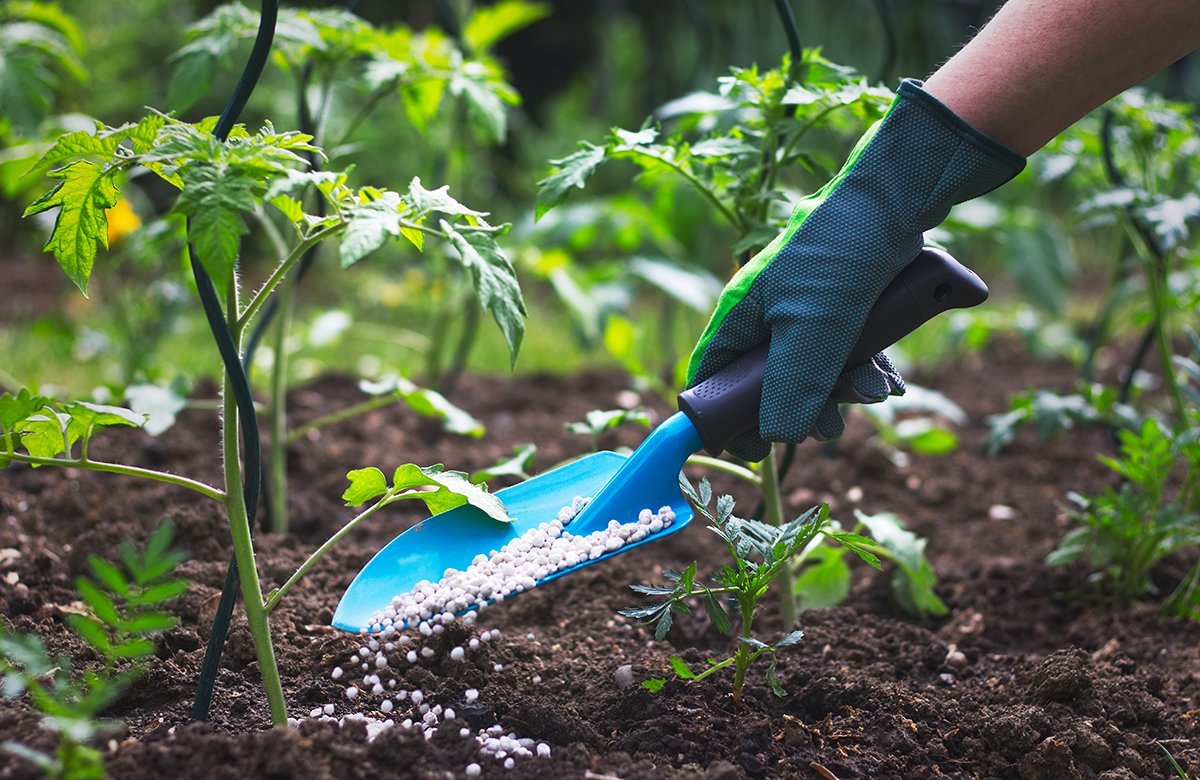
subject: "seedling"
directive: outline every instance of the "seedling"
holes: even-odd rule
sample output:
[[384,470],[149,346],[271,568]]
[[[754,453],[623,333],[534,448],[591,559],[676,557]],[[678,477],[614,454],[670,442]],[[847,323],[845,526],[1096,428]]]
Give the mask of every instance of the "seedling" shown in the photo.
[[[199,265],[226,295],[223,313],[211,283],[205,309],[221,347],[226,379],[239,372],[236,355],[245,332],[308,250],[327,238],[340,237],[339,256],[343,266],[351,266],[392,239],[404,238],[421,250],[428,236],[440,239],[456,252],[475,280],[481,304],[491,310],[515,351],[523,329],[524,305],[512,268],[495,241],[508,227],[487,224],[484,213],[462,205],[443,188],[428,190],[415,177],[404,194],[375,187],[350,188],[345,173],[305,171],[303,154],[322,155],[306,134],[276,131],[269,124],[253,135],[240,125],[232,128],[228,143],[214,135],[215,122],[187,123],[153,112],[137,123],[114,127],[98,125],[94,133],[76,132],[62,136],[35,166],[61,182],[28,208],[26,214],[59,209],[47,248],[79,288],[85,291],[99,248],[106,245],[107,209],[115,203],[125,170],[140,164],[180,191],[172,211],[187,218],[188,239]],[[26,393],[2,398],[0,464],[15,461],[131,474],[187,487],[225,504],[234,544],[242,593],[274,724],[286,724],[286,713],[248,522],[255,507],[245,500],[238,429],[251,424],[253,411],[239,406],[238,392],[222,392],[224,489],[163,472],[94,461],[87,452],[92,432],[101,426],[139,424],[142,419],[127,410],[77,403],[55,405]],[[245,303],[238,263],[238,238],[248,230],[243,217],[269,206],[288,219],[293,233],[291,249]],[[328,215],[307,213],[297,196],[310,189],[326,204]],[[71,453],[76,441],[80,442],[79,458]]]
[[[1120,456],[1098,458],[1123,480],[1121,485],[1092,498],[1071,492],[1068,497],[1073,506],[1067,512],[1079,526],[1069,531],[1046,560],[1050,565],[1063,565],[1086,561],[1093,580],[1105,595],[1122,604],[1158,592],[1149,574],[1158,563],[1176,551],[1200,545],[1200,440],[1195,433],[1200,417],[1193,413],[1191,428],[1174,436],[1154,419],[1147,419],[1138,431],[1120,431]],[[1165,613],[1200,620],[1200,562],[1196,563],[1162,605]]]
[[649,416],[645,410],[640,408],[629,410],[625,409],[607,410],[592,410],[587,413],[584,421],[570,422],[566,424],[567,430],[573,434],[591,436],[592,452],[598,452],[600,448],[600,440],[604,433],[622,426],[632,424],[641,426],[648,429],[652,426]]
[[51,658],[39,636],[14,633],[0,625],[0,693],[9,698],[28,693],[32,705],[43,715],[42,726],[58,735],[58,748],[50,755],[9,740],[2,748],[37,765],[50,778],[100,780],[105,776],[101,753],[87,743],[115,728],[117,724],[100,717],[147,668],[147,660],[155,653],[154,637],[177,626],[179,620],[159,610],[186,591],[189,583],[173,576],[185,555],[170,548],[174,528],[169,520],[163,520],[140,551],[127,541],[120,544],[120,565],[92,555],[87,560],[92,577],[80,577],[75,584],[87,611],[72,612],[65,618],[73,630],[104,662],[99,669],[74,669],[66,658]]
[[[668,586],[631,585],[635,592],[662,600],[654,605],[621,610],[620,614],[653,625],[655,638],[661,641],[671,628],[675,614],[690,612],[690,601],[700,598],[713,625],[723,634],[736,637],[737,645],[727,658],[709,661],[706,669],[696,673],[679,657],[670,658],[671,668],[680,679],[700,681],[732,666],[734,673],[732,692],[735,703],[740,703],[747,670],[764,655],[770,656],[765,678],[775,694],[786,696],[776,671],[776,653],[800,641],[804,632],[794,629],[771,645],[752,636],[759,600],[804,551],[822,535],[848,547],[873,566],[879,567],[879,559],[870,551],[871,541],[852,533],[839,532],[830,526],[828,504],[814,507],[788,523],[777,525],[734,517],[732,496],[719,497],[714,512],[710,507],[713,492],[705,479],[697,490],[684,480],[681,485],[696,513],[709,521],[708,528],[722,540],[732,562],[722,566],[714,575],[713,585],[696,580],[697,564],[691,564],[681,573],[663,572],[673,584]],[[647,687],[654,691],[662,687],[661,681],[649,681]]]

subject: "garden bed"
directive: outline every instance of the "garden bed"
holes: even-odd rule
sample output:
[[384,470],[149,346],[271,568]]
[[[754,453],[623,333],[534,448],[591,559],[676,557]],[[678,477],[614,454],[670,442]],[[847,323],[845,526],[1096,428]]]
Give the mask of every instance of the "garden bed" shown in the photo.
[[[460,777],[472,761],[495,777],[1023,777],[1163,777],[1171,774],[1161,742],[1194,774],[1200,767],[1200,626],[1160,618],[1151,606],[1117,609],[1069,595],[1085,590],[1082,574],[1045,567],[1042,560],[1062,536],[1061,503],[1067,490],[1098,491],[1111,479],[1094,455],[1108,446],[1104,432],[1083,429],[1044,443],[1026,431],[997,459],[982,455],[983,415],[1005,409],[1009,393],[1029,387],[1069,387],[1071,368],[1037,362],[1001,345],[974,364],[956,365],[930,381],[972,415],[959,448],[947,458],[914,457],[908,467],[896,468],[873,447],[861,419],[834,445],[805,444],[783,488],[790,517],[823,499],[844,519],[855,505],[869,512],[893,511],[925,538],[951,615],[922,625],[892,607],[887,576],[860,566],[845,606],[803,614],[804,641],[780,655],[780,680],[791,696],[777,699],[753,669],[742,707],[733,706],[727,676],[690,684],[674,680],[653,695],[638,684],[649,677],[669,677],[665,659],[674,653],[695,664],[725,643],[701,610],[680,618],[664,643],[615,614],[640,602],[627,585],[660,579],[661,567],[677,569],[698,558],[701,571],[722,562],[719,542],[698,523],[659,544],[646,546],[481,612],[477,630],[501,628],[502,634],[456,664],[444,657],[398,670],[401,684],[459,712],[473,726],[499,725],[552,747],[551,758],[521,758],[512,770],[478,754],[475,741],[445,727],[428,743],[419,733],[393,728],[368,742],[365,727],[313,722],[273,732],[245,620],[235,623],[225,654],[210,724],[187,723],[209,623],[232,548],[221,509],[168,486],[102,475],[14,467],[0,476],[0,562],[3,611],[16,630],[38,632],[54,651],[88,662],[81,644],[63,627],[87,553],[112,551],[121,538],[144,539],[164,515],[177,523],[176,543],[191,553],[182,571],[195,585],[173,608],[183,624],[160,640],[159,657],[113,712],[129,725],[109,746],[108,768],[114,778]],[[410,462],[477,470],[529,441],[538,444],[537,469],[586,451],[589,439],[565,433],[563,422],[629,400],[622,376],[595,374],[572,377],[465,378],[454,400],[486,423],[489,433],[478,443],[453,436],[398,405],[334,427],[291,448],[293,536],[259,538],[259,567],[268,588],[280,584],[318,543],[353,514],[339,500],[349,468]],[[294,718],[331,702],[337,714],[368,710],[363,700],[351,702],[329,673],[359,646],[357,638],[327,628],[341,593],[374,552],[418,516],[390,509],[354,532],[316,567],[271,617],[290,711]],[[105,433],[94,446],[108,457],[219,481],[216,422],[209,413],[188,412],[160,440],[125,430]],[[356,396],[353,380],[330,377],[292,394],[292,416],[302,423]],[[52,750],[53,740],[24,703],[0,700],[0,738]],[[0,778],[36,776],[29,765],[0,753]],[[745,514],[755,500],[733,482],[714,477],[716,492],[733,492]],[[467,629],[456,626],[434,640],[442,650],[462,641]],[[636,445],[640,433],[621,429],[606,444]],[[778,634],[770,603],[759,633]],[[464,706],[464,690],[480,692],[476,705]]]

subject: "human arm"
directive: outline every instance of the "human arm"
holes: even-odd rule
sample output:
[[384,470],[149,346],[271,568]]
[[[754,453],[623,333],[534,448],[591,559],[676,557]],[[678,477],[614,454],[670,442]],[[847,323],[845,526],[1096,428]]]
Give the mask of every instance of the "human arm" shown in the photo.
[[979,33],[925,82],[924,88],[969,124],[1027,157],[1093,109],[1115,95],[1154,74],[1200,47],[1200,0],[1009,0]]
[[[903,84],[885,118],[867,132],[835,179],[797,204],[785,232],[741,268],[725,290],[690,362],[688,385],[693,387],[749,350],[769,340],[770,348],[760,407],[759,429],[729,446],[732,453],[752,461],[763,458],[769,449],[766,441],[801,441],[814,432],[826,438],[841,434],[842,420],[829,394],[872,304],[887,282],[918,254],[924,233],[943,220],[951,207],[1003,185],[1023,167],[1023,158],[1104,100],[1200,45],[1200,0],[1159,0],[1142,4],[1113,0],[1011,0],[984,30],[924,84],[912,80]],[[903,392],[903,383],[883,355],[848,371],[844,377],[865,403]]]

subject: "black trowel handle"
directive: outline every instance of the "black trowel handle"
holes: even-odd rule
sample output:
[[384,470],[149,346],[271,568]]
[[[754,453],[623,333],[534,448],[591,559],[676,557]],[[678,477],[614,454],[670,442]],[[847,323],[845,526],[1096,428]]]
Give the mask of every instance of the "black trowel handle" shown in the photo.
[[[976,274],[942,250],[926,247],[912,263],[897,275],[876,301],[843,369],[851,368],[869,359],[938,314],[953,309],[973,307],[987,299],[989,289]],[[719,455],[730,441],[748,430],[757,429],[762,386],[768,355],[768,344],[764,344],[747,353],[718,373],[678,396],[679,407],[694,424],[708,453]],[[838,401],[852,401],[849,396]]]

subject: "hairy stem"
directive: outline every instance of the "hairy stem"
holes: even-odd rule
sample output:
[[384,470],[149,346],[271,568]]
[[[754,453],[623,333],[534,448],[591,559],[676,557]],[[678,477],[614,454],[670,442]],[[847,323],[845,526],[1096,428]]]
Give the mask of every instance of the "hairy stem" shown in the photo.
[[[229,379],[227,375],[223,379],[222,449],[225,484],[225,503],[239,575],[245,611],[266,693],[273,725],[281,728],[287,726],[287,712],[269,626],[268,615],[264,608],[246,504],[242,491],[242,477],[239,459],[239,422],[236,398],[229,388]],[[230,331],[236,333],[237,306],[236,280],[230,283],[227,309]],[[241,341],[235,334],[235,344]]]
[[236,317],[231,324],[231,330],[238,338],[289,272],[305,255],[309,249],[344,228],[346,222],[338,222],[321,229],[296,245],[287,256],[275,269],[260,289],[254,293],[250,301],[241,315]]
[[282,599],[324,555],[357,525],[371,516],[390,502],[394,494],[390,492],[370,507],[349,521],[318,548],[302,563],[286,582],[271,594],[265,605],[265,611],[269,613],[274,610]]
[[311,432],[369,412],[396,403],[398,399],[393,395],[383,395],[342,409],[323,416],[296,428],[287,433],[287,443],[293,443],[300,440]]
[[288,528],[288,507],[287,448],[289,441],[287,434],[287,409],[286,405],[288,356],[286,340],[291,326],[298,285],[293,283],[280,288],[281,299],[276,316],[273,350],[273,362],[270,382],[271,408],[269,423],[269,453],[268,457],[272,527],[275,533],[285,534]]

